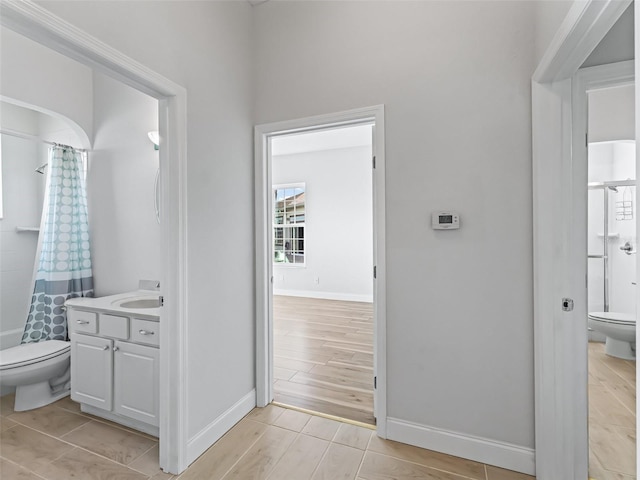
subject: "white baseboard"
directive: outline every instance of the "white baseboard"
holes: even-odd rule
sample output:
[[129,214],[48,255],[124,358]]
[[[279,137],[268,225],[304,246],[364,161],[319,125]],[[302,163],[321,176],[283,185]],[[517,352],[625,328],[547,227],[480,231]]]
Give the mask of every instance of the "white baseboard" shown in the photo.
[[120,415],[114,413],[103,409],[80,403],[80,409],[82,412],[106,419],[114,422],[151,435],[155,437],[159,437],[159,427]]
[[332,300],[347,301],[373,303],[373,294],[370,295],[366,294],[353,294],[334,292],[312,291],[292,290],[278,289],[274,289],[273,294],[276,295],[299,297],[322,299]]
[[388,439],[455,456],[468,459],[530,475],[535,475],[535,453],[533,449],[488,439],[417,424],[394,418],[387,418],[387,435]]
[[24,328],[19,328],[17,329],[0,332],[0,350],[8,348],[19,345],[21,341],[24,330]]
[[256,391],[253,389],[221,415],[195,435],[188,442],[186,455],[187,457],[187,466],[192,463],[248,413],[256,406]]

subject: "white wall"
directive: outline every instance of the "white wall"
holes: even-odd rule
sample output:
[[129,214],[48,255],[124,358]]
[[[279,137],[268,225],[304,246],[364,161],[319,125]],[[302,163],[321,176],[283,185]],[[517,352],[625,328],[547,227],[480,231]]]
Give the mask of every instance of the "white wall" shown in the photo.
[[43,7],[186,88],[188,97],[187,114],[188,146],[187,172],[188,178],[187,232],[188,244],[188,281],[187,410],[186,429],[192,441],[189,447],[190,459],[207,441],[210,427],[224,412],[253,391],[255,384],[255,346],[253,189],[251,7],[248,2],[169,1],[163,2],[61,2],[38,2]]
[[[38,237],[38,232],[17,232],[15,227],[39,227],[42,208],[43,186],[42,176],[33,171],[41,165],[40,146],[35,142],[2,134],[1,142],[2,172],[3,217],[0,221],[0,349],[16,345],[20,342],[26,320],[28,304],[33,287],[31,283],[33,273]],[[2,104],[1,127],[30,134],[38,135],[38,113],[8,104]]]
[[589,143],[617,140],[630,140],[635,139],[635,117],[634,106],[635,97],[634,84],[629,86],[598,90],[593,91],[588,94],[589,114],[588,113]]
[[[386,105],[387,320],[388,416],[400,421],[422,439],[430,427],[486,440],[485,445],[502,442],[518,446],[533,466],[534,412],[532,281],[532,245],[530,80],[534,67],[534,4],[525,2],[288,2],[267,2],[255,7],[256,90],[255,123],[265,123],[379,104]],[[461,213],[461,229],[456,231],[435,231],[430,228],[430,212],[446,209]]]
[[346,149],[335,149],[278,156],[273,156],[272,179],[274,185],[305,182],[306,186],[305,197],[305,244],[306,266],[274,264],[274,294],[291,295],[340,300],[373,301],[372,271],[373,257],[371,147],[353,147]]
[[100,74],[94,74],[94,117],[95,133],[94,148],[90,154],[87,185],[94,282],[96,296],[103,296],[137,289],[139,279],[159,280],[161,274],[160,253],[160,226],[156,220],[154,204],[154,185],[160,157],[146,134],[150,131],[158,129],[158,101],[117,81]]
[[2,69],[0,69],[0,96],[9,101],[13,101],[26,107],[37,106],[39,111],[55,116],[64,117],[82,142],[81,148],[88,148],[93,135],[92,90],[92,73],[91,69],[3,27],[0,27],[0,42],[2,46]]

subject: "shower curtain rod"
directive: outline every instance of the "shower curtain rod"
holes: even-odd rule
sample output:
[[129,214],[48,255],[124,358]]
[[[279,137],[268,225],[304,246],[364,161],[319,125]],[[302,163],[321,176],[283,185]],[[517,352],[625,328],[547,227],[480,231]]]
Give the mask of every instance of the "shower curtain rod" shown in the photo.
[[4,134],[16,137],[39,142],[53,146],[56,146],[66,148],[71,148],[79,152],[87,152],[87,149],[78,148],[71,146],[45,140],[35,135],[27,134],[21,132],[8,129],[0,129],[0,134]]

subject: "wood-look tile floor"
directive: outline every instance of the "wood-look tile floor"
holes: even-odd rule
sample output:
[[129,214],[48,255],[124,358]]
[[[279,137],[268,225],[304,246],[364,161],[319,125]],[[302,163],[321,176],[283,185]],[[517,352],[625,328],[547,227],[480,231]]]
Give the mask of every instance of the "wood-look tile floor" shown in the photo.
[[270,405],[265,408],[256,408],[211,447],[180,476],[179,480],[425,480],[533,480],[533,477],[467,460],[391,441],[379,439],[373,430]]
[[590,448],[589,471],[590,477],[596,480],[627,480],[636,479],[636,363],[608,356],[604,352],[604,344],[593,342],[589,344],[589,444]]
[[373,305],[369,303],[340,301],[281,296],[274,296],[274,398],[277,402],[373,425],[375,421],[373,414]]
[[161,471],[159,467],[158,439],[113,423],[80,412],[79,405],[67,397],[48,406],[25,412],[13,412],[14,395],[7,395],[0,398],[0,478],[10,480],[18,479],[33,480],[66,480],[70,479],[89,480],[168,480],[175,477]]
[[271,405],[253,410],[211,447],[178,477],[161,472],[158,465],[158,443],[156,438],[80,413],[78,405],[67,398],[46,407],[27,412],[13,412],[13,394],[0,398],[0,478],[10,480],[169,480],[417,480],[533,480],[533,477],[467,460],[391,441],[379,439],[373,430]]

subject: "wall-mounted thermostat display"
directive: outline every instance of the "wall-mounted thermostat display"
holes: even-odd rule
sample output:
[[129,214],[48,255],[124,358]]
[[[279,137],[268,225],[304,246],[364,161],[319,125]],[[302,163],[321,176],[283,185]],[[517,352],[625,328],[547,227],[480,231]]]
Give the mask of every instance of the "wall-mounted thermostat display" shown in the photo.
[[459,215],[454,212],[436,212],[432,214],[432,229],[456,229],[460,228],[459,219]]

